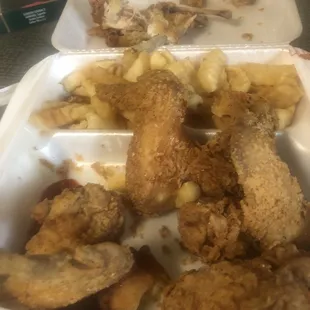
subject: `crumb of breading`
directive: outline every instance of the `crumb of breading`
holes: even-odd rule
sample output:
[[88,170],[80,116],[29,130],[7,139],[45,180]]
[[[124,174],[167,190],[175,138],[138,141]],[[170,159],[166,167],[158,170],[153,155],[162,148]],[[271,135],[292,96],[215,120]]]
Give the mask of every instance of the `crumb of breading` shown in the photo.
[[140,224],[142,220],[142,218],[138,216],[133,216],[132,221],[132,222],[129,229],[130,229],[132,235],[135,237],[137,234],[138,229]]
[[135,219],[130,228],[132,232],[132,236],[135,238],[139,238],[143,239],[144,237],[144,223],[141,218],[136,219],[138,220]]
[[254,36],[252,33],[244,33],[243,35],[242,33],[242,38],[248,41],[252,41]]
[[171,232],[169,228],[167,226],[163,225],[159,230],[159,232],[162,238],[165,239],[171,237]]
[[163,254],[169,256],[167,255],[171,255],[172,252],[169,246],[165,245],[162,245],[162,250]]
[[197,256],[193,255],[188,255],[182,259],[181,264],[183,265],[187,265],[192,264],[200,260],[199,259]]
[[69,174],[70,170],[81,171],[82,169],[82,167],[77,166],[71,159],[67,159],[62,162],[61,165],[56,168],[56,173],[63,179],[67,179]]
[[53,172],[55,171],[55,165],[53,163],[46,159],[42,158],[39,159],[39,160],[42,165],[48,169]]

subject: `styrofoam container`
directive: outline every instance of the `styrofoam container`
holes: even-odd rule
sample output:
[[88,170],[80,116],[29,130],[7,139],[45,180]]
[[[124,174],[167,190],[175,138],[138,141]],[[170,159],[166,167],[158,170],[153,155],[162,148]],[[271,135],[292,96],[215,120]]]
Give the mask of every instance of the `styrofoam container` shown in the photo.
[[[205,29],[201,30],[192,30],[180,40],[180,45],[213,45],[218,44],[223,45],[234,44],[269,44],[288,43],[299,37],[302,31],[302,26],[296,5],[295,0],[258,0],[256,5],[239,8],[229,5],[227,0],[208,0],[208,7],[213,8],[227,8],[233,10],[233,20],[229,21],[211,17],[209,26]],[[54,47],[60,51],[87,50],[95,50],[107,48],[103,38],[92,37],[88,36],[87,32],[93,25],[90,6],[88,0],[68,0],[63,12],[56,27],[52,37],[52,43]],[[153,0],[129,0],[129,3],[139,9],[144,8],[159,1]],[[253,35],[252,41],[247,41],[241,36],[247,32]],[[173,0],[178,4],[178,0]]]
[[[30,224],[30,210],[38,201],[41,194],[46,187],[61,177],[42,163],[42,159],[51,163],[56,167],[61,165],[64,160],[70,159],[75,163],[68,172],[68,178],[72,178],[83,184],[90,182],[105,184],[103,177],[96,174],[91,165],[96,162],[106,165],[125,167],[128,145],[133,134],[128,131],[84,131],[58,130],[43,133],[28,124],[28,118],[31,113],[42,106],[46,100],[58,99],[64,93],[59,81],[65,76],[77,68],[89,62],[100,59],[115,58],[121,54],[117,51],[104,53],[72,53],[64,55],[58,54],[48,57],[27,73],[18,86],[0,124],[0,249],[19,253],[27,241]],[[227,56],[229,63],[252,62],[295,65],[305,90],[305,96],[298,106],[293,124],[283,132],[276,135],[277,148],[280,155],[288,164],[293,174],[297,176],[306,198],[310,199],[310,140],[308,136],[310,128],[310,62],[300,56],[294,48],[282,46],[268,48],[264,47],[249,48],[225,47],[221,48]],[[172,278],[176,278],[181,271],[194,268],[195,264],[183,264],[187,254],[182,251],[175,239],[179,239],[176,213],[148,220],[142,224],[141,233],[133,237],[128,231],[123,238],[123,242],[137,248],[147,243],[160,263],[166,268]],[[197,57],[210,49],[204,48],[176,48],[171,50],[176,57]],[[214,131],[200,131],[190,130],[193,137],[206,140],[214,135]],[[165,224],[172,232],[171,237],[163,240],[158,231]],[[163,245],[169,246],[171,255],[164,254]],[[16,310],[17,306],[10,306],[9,309]],[[154,305],[145,310],[156,309]]]

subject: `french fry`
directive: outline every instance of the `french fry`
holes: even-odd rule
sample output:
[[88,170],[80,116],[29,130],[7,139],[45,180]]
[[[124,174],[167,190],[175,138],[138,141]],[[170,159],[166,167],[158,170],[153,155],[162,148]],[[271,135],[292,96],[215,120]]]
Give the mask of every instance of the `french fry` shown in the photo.
[[132,65],[124,76],[124,78],[128,81],[132,82],[136,82],[139,76],[143,75],[145,72],[149,70],[150,66],[150,58],[149,54],[145,52],[141,52],[138,57],[133,63]]
[[243,69],[238,66],[227,66],[226,69],[227,77],[229,86],[232,91],[248,92],[251,86],[251,82],[246,73]]
[[161,52],[157,51],[156,51],[152,53],[150,59],[150,64],[151,70],[156,70],[165,68],[168,64],[168,60],[167,59]]
[[219,49],[215,49],[205,55],[202,60],[199,68],[197,73],[198,79],[203,89],[208,92],[213,92],[219,89],[223,80],[220,79],[223,77],[223,71],[225,70],[226,58],[225,54]]

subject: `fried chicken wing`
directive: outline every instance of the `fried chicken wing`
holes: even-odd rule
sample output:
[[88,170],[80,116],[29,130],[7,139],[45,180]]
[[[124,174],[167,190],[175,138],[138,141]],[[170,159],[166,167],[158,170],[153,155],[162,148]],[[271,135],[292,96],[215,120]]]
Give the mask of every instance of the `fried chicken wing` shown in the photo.
[[291,175],[287,164],[282,161],[276,153],[275,140],[265,128],[265,126],[245,126],[236,127],[231,139],[231,157],[238,175],[238,179],[243,189],[244,197],[241,203],[243,214],[243,221],[244,229],[254,238],[259,241],[262,249],[269,249],[277,245],[293,241],[301,232],[304,225],[306,208],[305,210],[304,198],[300,187],[296,178]]
[[122,281],[106,290],[102,291],[99,295],[100,306],[102,310],[137,310],[143,299],[146,304],[148,301],[152,302],[159,301],[164,288],[169,283],[169,277],[164,269],[156,260],[153,256],[148,246],[144,246],[138,251],[134,251],[135,266],[129,275],[126,276]]
[[105,190],[101,185],[93,184],[87,184],[87,186],[64,190],[61,195],[57,196],[52,200],[45,200],[38,205],[34,209],[33,217],[38,220],[42,225],[38,233],[27,243],[26,248],[28,254],[52,254],[64,249],[73,249],[79,245],[92,244],[104,241],[113,241],[121,234],[124,222],[124,215],[123,204],[120,196],[116,193]]
[[133,263],[133,258],[129,249],[112,243],[102,243],[97,245],[77,247],[72,253],[66,252],[50,255],[28,256],[23,256],[15,254],[0,254],[0,275],[6,277],[4,287],[11,295],[19,300],[23,304],[31,308],[52,309],[67,306],[110,286],[117,282],[131,270]]
[[162,308],[164,310],[187,310],[191,309],[200,310],[218,309],[227,310],[267,310],[271,309],[278,310],[295,310],[299,309],[304,310],[309,309],[310,305],[309,291],[310,279],[309,273],[310,257],[299,255],[296,257],[290,257],[290,255],[278,265],[273,265],[263,258],[255,259],[251,261],[237,262],[233,263],[225,261],[185,274],[166,290]]
[[232,164],[225,157],[224,144],[221,139],[210,143],[217,147],[206,146],[200,147],[193,144],[183,131],[182,126],[186,111],[187,90],[175,75],[167,71],[154,70],[148,72],[139,78],[137,83],[110,86],[102,85],[97,85],[97,95],[103,101],[107,101],[134,124],[134,135],[129,147],[126,168],[126,185],[130,197],[138,211],[145,214],[156,214],[171,210],[174,206],[178,190],[184,181],[192,181],[198,183],[206,194],[214,196],[223,196],[226,191],[234,191],[236,184],[236,178]]

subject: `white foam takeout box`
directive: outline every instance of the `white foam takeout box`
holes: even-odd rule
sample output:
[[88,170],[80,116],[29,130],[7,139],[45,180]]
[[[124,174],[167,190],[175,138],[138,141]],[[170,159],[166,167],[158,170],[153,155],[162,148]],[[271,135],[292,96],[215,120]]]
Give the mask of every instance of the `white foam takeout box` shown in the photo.
[[[28,232],[31,221],[29,216],[31,208],[37,203],[42,192],[47,186],[60,179],[58,175],[42,164],[42,159],[47,160],[55,166],[61,165],[64,160],[71,159],[79,169],[71,168],[68,177],[75,179],[82,184],[93,182],[105,184],[105,180],[94,172],[90,166],[96,161],[106,165],[115,165],[123,168],[126,161],[126,152],[132,133],[128,131],[83,131],[61,130],[42,133],[27,122],[28,118],[32,111],[40,108],[46,100],[58,99],[64,93],[59,81],[68,74],[77,68],[89,62],[100,59],[111,59],[121,55],[120,51],[108,51],[97,53],[77,53],[57,54],[49,57],[42,61],[29,71],[19,84],[15,92],[0,124],[0,248],[8,251],[17,252],[21,251],[28,237]],[[292,125],[283,132],[277,134],[277,145],[280,156],[288,163],[293,173],[298,177],[306,197],[310,198],[310,141],[308,137],[310,130],[310,78],[310,61],[306,60],[296,49],[286,46],[264,47],[221,47],[231,64],[246,62],[252,62],[295,65],[305,90],[305,96],[299,105]],[[172,213],[166,216],[148,220],[141,229],[144,234],[138,234],[134,237],[127,233],[124,238],[124,243],[138,248],[147,243],[156,257],[166,268],[173,278],[177,277],[181,270],[191,269],[194,265],[182,263],[187,254],[183,253],[175,239],[179,239],[176,214]],[[198,48],[178,47],[170,50],[178,58],[190,57],[195,58],[208,51],[210,48]],[[170,237],[163,240],[158,231],[163,225],[168,226],[172,233]],[[208,138],[214,136],[214,130],[196,132],[192,134]],[[171,251],[170,255],[164,254],[162,246],[167,245]],[[15,305],[9,309],[17,309]],[[147,309],[156,309],[155,306]]]
[[[237,8],[230,4],[230,0],[207,0],[209,8],[231,9],[233,13],[233,19],[229,21],[210,17],[210,23],[206,29],[196,30],[191,30],[180,42],[181,45],[210,45],[219,44],[223,45],[236,44],[264,44],[289,43],[301,35],[302,27],[295,0],[258,0],[256,5]],[[84,50],[97,50],[107,47],[103,38],[93,37],[88,36],[87,32],[93,25],[91,14],[91,9],[88,0],[68,0],[52,37],[52,43],[57,50],[61,51]],[[128,2],[136,8],[143,9],[159,1],[153,0],[129,0]],[[253,39],[247,42],[242,35],[246,33],[253,34]],[[171,0],[174,2],[179,3],[179,0]]]
[[[28,123],[29,115],[43,105],[45,101],[58,99],[65,93],[59,82],[67,75],[79,67],[96,60],[117,58],[122,54],[122,49],[104,49],[101,41],[86,36],[86,30],[91,26],[90,11],[87,0],[69,0],[53,36],[53,44],[62,52],[44,59],[26,74],[15,91],[0,123],[0,249],[15,252],[21,252],[29,235],[31,208],[37,203],[44,189],[53,182],[59,180],[60,176],[42,163],[42,159],[50,162],[56,167],[62,164],[64,160],[71,159],[75,164],[67,176],[76,180],[82,184],[92,182],[105,184],[105,180],[93,171],[91,165],[96,162],[107,165],[117,166],[123,169],[126,162],[127,150],[132,134],[128,131],[85,131],[59,130],[42,133]],[[261,0],[260,5],[256,5],[253,18],[248,20],[249,29],[245,32],[255,32],[251,20],[256,23],[263,22],[256,17],[263,13],[266,24],[261,32],[254,33],[254,38],[261,38],[256,43],[264,42],[269,44],[260,44],[244,45],[240,38],[245,29],[238,28],[238,34],[224,24],[217,21],[212,22],[211,32],[208,36],[208,41],[203,41],[207,34],[200,34],[192,41],[186,41],[182,42],[198,44],[193,46],[183,45],[168,48],[178,58],[196,58],[216,46],[222,49],[227,56],[229,64],[251,62],[295,65],[305,90],[305,96],[298,106],[292,125],[284,131],[276,135],[277,147],[280,155],[289,165],[293,174],[297,176],[306,197],[310,200],[310,140],[307,135],[310,130],[310,61],[307,53],[288,46],[289,42],[299,36],[301,27],[294,0]],[[185,263],[187,254],[183,252],[176,241],[179,237],[177,226],[177,218],[175,212],[163,217],[151,219],[143,223],[139,234],[133,236],[129,233],[124,234],[123,243],[138,248],[147,243],[158,260],[167,270],[173,279],[182,271],[194,268],[196,264]],[[194,137],[206,140],[215,135],[215,130],[192,131]],[[171,229],[171,236],[165,239],[160,236],[159,230],[164,224]],[[14,310],[21,309],[15,305],[0,302],[0,306]],[[215,34],[216,26],[222,33],[224,45]],[[164,254],[163,245],[167,246],[171,251],[170,255]],[[271,26],[271,10],[274,17],[274,26]],[[265,8],[265,12],[257,11],[261,6]],[[145,310],[158,309],[154,305]],[[211,5],[217,2],[210,0]],[[245,8],[244,13],[251,9]]]

